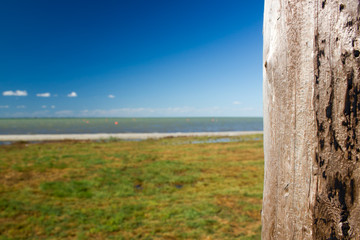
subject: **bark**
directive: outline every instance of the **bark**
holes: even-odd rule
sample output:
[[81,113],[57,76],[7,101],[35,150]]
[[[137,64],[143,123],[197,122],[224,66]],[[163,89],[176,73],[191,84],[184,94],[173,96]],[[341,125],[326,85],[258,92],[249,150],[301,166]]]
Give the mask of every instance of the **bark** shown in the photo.
[[359,199],[360,173],[359,163],[360,153],[360,130],[359,126],[360,106],[360,4],[358,0],[316,0],[312,1],[298,0],[265,0],[264,29],[264,131],[265,175],[262,220],[263,224],[262,239],[360,239],[360,203]]

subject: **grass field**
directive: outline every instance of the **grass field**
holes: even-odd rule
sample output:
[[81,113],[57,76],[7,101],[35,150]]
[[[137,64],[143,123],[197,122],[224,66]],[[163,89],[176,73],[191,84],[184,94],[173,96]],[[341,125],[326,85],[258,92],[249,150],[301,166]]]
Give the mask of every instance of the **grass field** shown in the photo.
[[263,150],[262,135],[221,139],[217,138],[169,138],[157,140],[133,141],[122,141],[110,140],[99,142],[78,142],[72,141],[35,144],[20,143],[7,146],[0,146],[0,239],[194,239],[260,239],[261,226],[260,215],[262,200],[263,176]]

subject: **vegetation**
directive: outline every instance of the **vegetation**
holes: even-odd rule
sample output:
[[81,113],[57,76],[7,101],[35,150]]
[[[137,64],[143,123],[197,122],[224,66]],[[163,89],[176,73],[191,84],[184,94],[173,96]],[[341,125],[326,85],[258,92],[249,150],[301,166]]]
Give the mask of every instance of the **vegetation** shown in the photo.
[[19,143],[0,147],[0,239],[260,239],[261,226],[260,215],[262,200],[263,174],[263,148],[261,135],[232,138],[169,138],[157,140],[135,141],[118,141],[114,139],[96,142],[83,142],[69,141],[46,143]]

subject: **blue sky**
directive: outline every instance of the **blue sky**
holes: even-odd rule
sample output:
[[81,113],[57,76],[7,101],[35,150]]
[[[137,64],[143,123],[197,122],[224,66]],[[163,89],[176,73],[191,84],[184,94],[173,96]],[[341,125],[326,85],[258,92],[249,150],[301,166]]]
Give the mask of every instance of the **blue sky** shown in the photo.
[[228,116],[262,116],[262,33],[263,1],[215,0],[184,0],[178,1],[154,0],[110,1],[22,0],[0,1],[0,117],[155,117]]

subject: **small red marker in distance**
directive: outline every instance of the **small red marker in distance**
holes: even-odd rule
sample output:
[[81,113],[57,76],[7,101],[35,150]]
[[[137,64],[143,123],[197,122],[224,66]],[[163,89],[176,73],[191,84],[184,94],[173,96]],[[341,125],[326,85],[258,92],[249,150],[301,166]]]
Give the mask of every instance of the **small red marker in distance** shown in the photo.
[[114,122],[115,125],[118,125],[118,122]]

